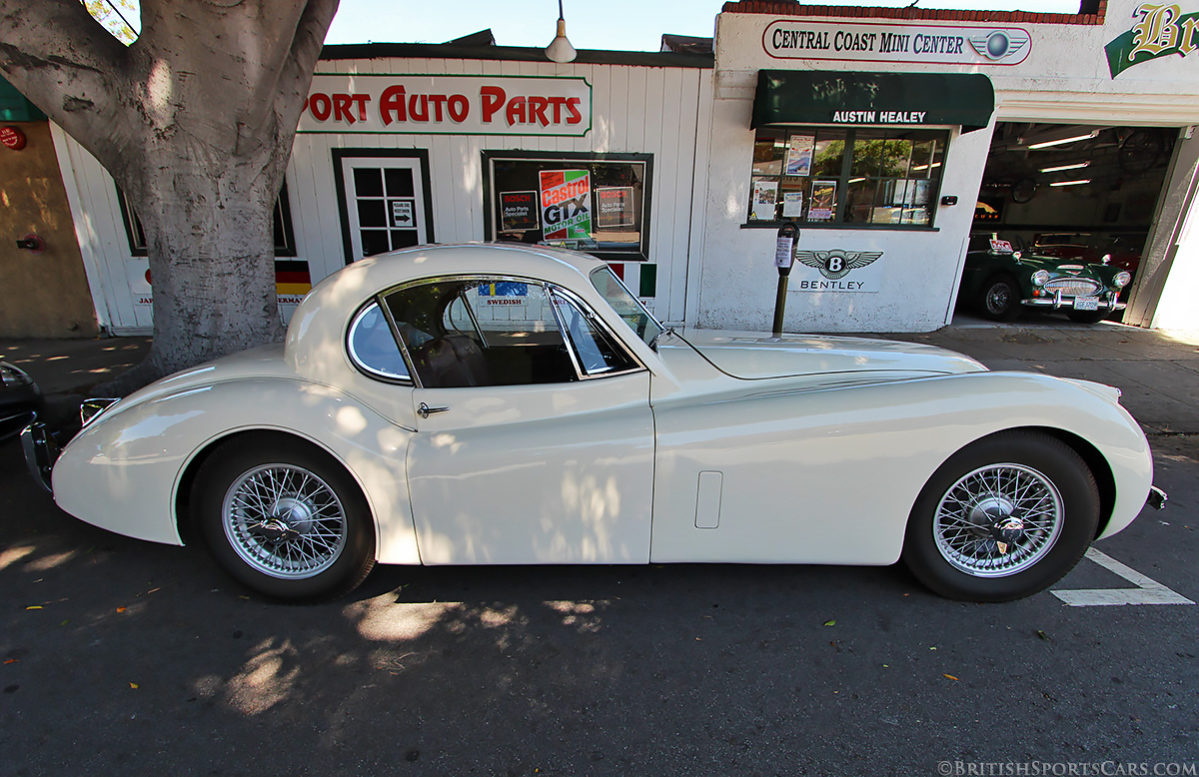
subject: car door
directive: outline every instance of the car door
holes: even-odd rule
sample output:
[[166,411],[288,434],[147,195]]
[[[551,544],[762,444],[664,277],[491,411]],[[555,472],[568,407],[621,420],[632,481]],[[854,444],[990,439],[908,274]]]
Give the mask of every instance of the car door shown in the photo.
[[436,281],[393,292],[386,300],[420,382],[411,392],[418,430],[408,451],[407,472],[422,561],[427,564],[516,563],[648,563],[649,554],[654,442],[649,396],[649,373],[580,301],[559,288],[520,279],[477,277]]

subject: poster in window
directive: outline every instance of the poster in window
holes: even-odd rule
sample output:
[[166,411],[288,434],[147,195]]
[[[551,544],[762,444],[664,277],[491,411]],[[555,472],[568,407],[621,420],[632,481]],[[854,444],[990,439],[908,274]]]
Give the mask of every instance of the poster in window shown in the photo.
[[783,218],[800,218],[802,215],[803,201],[803,192],[785,192],[783,196]]
[[539,171],[541,208],[541,218],[543,226],[543,240],[548,241],[560,241],[585,239],[590,237],[592,221],[590,205],[590,173],[586,170],[569,170],[547,171]]
[[813,182],[812,188],[811,201],[808,214],[808,221],[832,221],[836,200],[837,181],[829,180],[818,180]]
[[533,191],[500,192],[500,232],[522,232],[540,229],[540,224],[538,216],[537,192]]
[[791,176],[807,176],[811,174],[811,170],[815,141],[815,135],[792,135],[789,139],[785,168],[785,174]]
[[778,181],[769,181],[759,180],[753,182],[752,206],[751,215],[754,220],[774,220],[778,185]]
[[415,217],[415,204],[413,200],[409,199],[391,200],[391,208],[392,222],[391,227],[396,228],[401,228],[412,229],[416,228]]
[[634,226],[633,193],[633,187],[610,187],[608,188],[596,188],[596,223],[597,229],[606,229],[630,226]]

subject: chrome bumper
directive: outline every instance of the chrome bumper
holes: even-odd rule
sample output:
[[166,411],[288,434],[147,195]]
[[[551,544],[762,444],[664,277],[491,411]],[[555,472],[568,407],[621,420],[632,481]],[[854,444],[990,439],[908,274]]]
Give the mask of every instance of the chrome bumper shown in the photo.
[[[1056,310],[1063,308],[1072,309],[1074,297],[1065,297],[1059,293],[1051,297],[1038,297],[1022,299],[1020,304],[1031,307],[1047,307]],[[1126,309],[1126,303],[1102,295],[1098,300],[1097,310],[1113,312]]]
[[1165,505],[1168,500],[1167,494],[1161,489],[1152,485],[1146,501],[1146,505],[1156,510],[1161,510]]
[[20,436],[22,448],[28,469],[33,476],[48,492],[52,493],[51,476],[54,464],[59,454],[59,447],[45,424],[35,421],[23,429]]

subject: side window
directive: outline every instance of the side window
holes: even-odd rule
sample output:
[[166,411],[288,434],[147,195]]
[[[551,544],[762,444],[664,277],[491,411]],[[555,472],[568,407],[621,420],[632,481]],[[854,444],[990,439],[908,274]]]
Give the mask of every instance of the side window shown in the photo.
[[435,388],[540,384],[574,381],[578,378],[546,289],[538,284],[497,279],[493,281],[451,280],[403,289],[387,296],[386,303],[409,350],[415,369],[423,386]]
[[589,376],[626,371],[637,368],[637,363],[608,335],[594,318],[566,296],[557,291],[552,291],[552,298],[579,361],[582,372]]
[[358,314],[350,325],[348,336],[348,348],[352,360],[360,369],[374,376],[395,380],[410,380],[410,376],[390,327],[378,303],[371,303]]

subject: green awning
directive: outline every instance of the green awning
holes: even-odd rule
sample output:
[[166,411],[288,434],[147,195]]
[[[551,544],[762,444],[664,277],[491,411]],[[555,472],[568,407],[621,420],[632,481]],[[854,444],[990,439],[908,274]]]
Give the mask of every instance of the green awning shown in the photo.
[[981,74],[894,73],[786,70],[761,70],[759,75],[751,126],[755,128],[773,124],[833,124],[894,126],[961,125],[964,132],[986,127],[994,109],[994,91],[989,77]]
[[4,79],[0,77],[0,121],[41,121],[48,117],[29,101],[14,87]]

